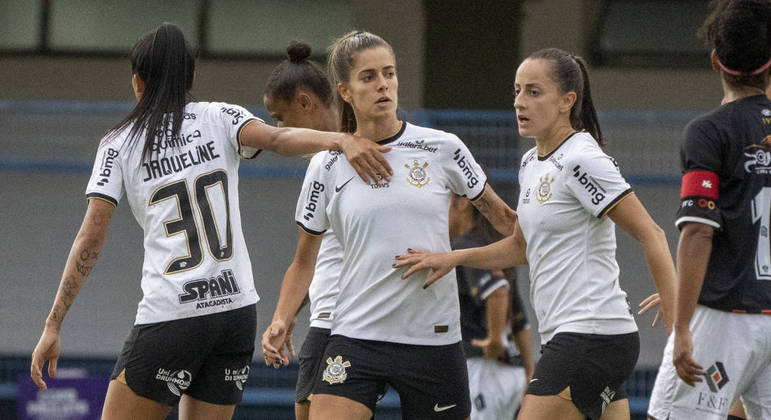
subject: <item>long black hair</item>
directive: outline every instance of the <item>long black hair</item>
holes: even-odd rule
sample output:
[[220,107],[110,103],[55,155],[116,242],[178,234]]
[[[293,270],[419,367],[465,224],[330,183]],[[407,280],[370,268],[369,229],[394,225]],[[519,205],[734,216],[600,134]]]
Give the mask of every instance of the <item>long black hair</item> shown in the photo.
[[195,67],[195,54],[186,41],[183,32],[176,24],[165,22],[139,39],[134,46],[130,58],[133,71],[145,84],[144,92],[136,105],[128,115],[111,129],[110,134],[116,134],[129,126],[128,143],[134,143],[143,132],[145,137],[142,154],[142,161],[151,156],[153,149],[159,150],[157,143],[168,137],[173,138],[179,135],[183,119],[184,107],[188,101],[193,82]]
[[711,3],[712,10],[699,31],[699,35],[703,37],[709,46],[714,49],[721,66],[724,79],[731,85],[742,85],[765,89],[764,67],[771,61],[771,0],[718,0]]
[[553,62],[551,79],[557,82],[562,93],[575,92],[577,96],[570,113],[570,123],[574,130],[585,130],[591,134],[601,147],[605,145],[595,107],[592,99],[589,79],[585,61],[581,57],[573,55],[563,50],[555,48],[547,48],[532,53],[527,59],[543,59]]
[[264,94],[273,100],[280,100],[288,103],[293,99],[297,89],[302,88],[308,89],[320,99],[324,105],[330,105],[334,99],[329,79],[319,65],[309,59],[311,52],[311,47],[305,43],[292,41],[286,49],[288,58],[284,60],[274,68],[269,77],[264,90]]
[[[395,57],[392,47],[382,38],[369,32],[359,31],[352,31],[335,40],[330,48],[328,60],[328,73],[334,87],[339,83],[350,81],[350,71],[353,67],[355,55],[364,50],[380,47],[384,47]],[[341,131],[352,133],[356,131],[357,127],[356,119],[351,105],[343,100],[338,91],[335,89],[338,103],[338,107]]]

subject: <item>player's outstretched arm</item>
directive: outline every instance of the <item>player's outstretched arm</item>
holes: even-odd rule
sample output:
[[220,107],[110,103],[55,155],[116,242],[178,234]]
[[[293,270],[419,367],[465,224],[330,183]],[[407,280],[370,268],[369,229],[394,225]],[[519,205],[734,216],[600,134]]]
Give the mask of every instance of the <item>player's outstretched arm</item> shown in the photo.
[[317,255],[323,236],[310,234],[302,228],[298,228],[299,233],[296,253],[292,262],[287,270],[283,279],[278,303],[270,326],[265,331],[262,338],[262,348],[266,365],[271,365],[277,368],[283,365],[288,365],[287,350],[294,351],[287,348],[287,334],[291,334],[292,329],[296,315],[306,296],[313,277]]
[[115,207],[112,203],[99,199],[90,199],[84,219],[79,231],[74,241],[63,272],[62,278],[51,311],[46,320],[44,330],[32,354],[32,360],[30,368],[30,376],[40,389],[47,389],[42,372],[44,364],[48,361],[48,375],[55,378],[59,354],[60,332],[61,326],[65,316],[74,301],[101,252],[108,227]]
[[487,246],[457,250],[445,253],[432,253],[420,250],[408,249],[407,253],[397,256],[393,268],[407,268],[401,277],[405,279],[417,271],[427,269],[431,270],[429,275],[423,287],[428,287],[455,267],[461,265],[474,268],[487,269],[500,269],[512,267],[518,265],[527,264],[526,253],[526,244],[518,222],[515,222],[514,233],[502,239]]
[[480,212],[493,226],[501,234],[507,236],[513,233],[517,219],[517,215],[515,211],[508,206],[496,193],[489,184],[486,184],[482,194],[476,199],[471,202]]
[[674,307],[676,276],[675,268],[664,231],[655,223],[635,194],[631,192],[606,214],[615,224],[634,238],[641,244],[649,270],[662,300],[662,307],[665,317],[667,331],[671,331],[674,319]]
[[276,127],[254,120],[245,124],[239,135],[239,141],[243,145],[259,149],[268,150],[284,156],[293,156],[316,153],[325,150],[342,150],[346,157],[358,174],[364,181],[377,183],[380,175],[389,181],[393,172],[383,153],[390,151],[391,147],[379,145],[375,142],[347,133],[325,132],[301,128]]

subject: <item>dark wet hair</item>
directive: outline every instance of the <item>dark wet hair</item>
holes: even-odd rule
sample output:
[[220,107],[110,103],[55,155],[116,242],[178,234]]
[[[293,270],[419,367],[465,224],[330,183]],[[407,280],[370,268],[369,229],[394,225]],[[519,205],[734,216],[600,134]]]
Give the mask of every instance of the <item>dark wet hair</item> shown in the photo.
[[[368,32],[360,31],[351,31],[335,41],[330,47],[328,61],[328,73],[334,86],[340,83],[350,81],[350,71],[353,66],[355,55],[364,50],[380,47],[388,49],[394,57],[393,49],[385,40],[378,36]],[[346,132],[355,132],[357,127],[356,121],[352,106],[343,100],[335,89],[338,102],[338,107],[341,131]]]
[[145,138],[142,155],[142,161],[151,155],[154,143],[159,142],[165,137],[173,138],[179,135],[183,120],[184,108],[189,98],[189,92],[192,87],[195,68],[195,54],[186,41],[183,32],[176,24],[165,22],[138,40],[134,46],[130,58],[133,73],[137,74],[145,84],[145,89],[139,101],[130,113],[120,122],[112,128],[111,134],[116,134],[131,125],[127,140],[132,143],[141,133],[145,132]]
[[722,74],[727,83],[733,85],[743,85],[766,89],[764,71],[757,74],[751,74],[761,68],[771,59],[771,0],[712,0],[711,5],[711,11],[699,31],[699,35],[704,38],[708,46],[714,49],[718,59],[724,68]]
[[585,130],[593,136],[600,146],[604,146],[604,142],[596,111],[592,100],[589,80],[585,62],[581,57],[575,56],[563,50],[555,48],[547,48],[532,53],[527,59],[541,59],[553,62],[551,79],[557,82],[562,93],[575,92],[577,97],[570,113],[570,124],[576,130]]
[[308,59],[311,54],[311,47],[305,43],[292,41],[286,49],[288,58],[274,68],[269,77],[264,90],[264,94],[274,100],[278,99],[285,102],[291,102],[298,88],[304,88],[309,90],[314,94],[326,105],[332,104],[333,99],[331,85],[324,71],[314,62]]

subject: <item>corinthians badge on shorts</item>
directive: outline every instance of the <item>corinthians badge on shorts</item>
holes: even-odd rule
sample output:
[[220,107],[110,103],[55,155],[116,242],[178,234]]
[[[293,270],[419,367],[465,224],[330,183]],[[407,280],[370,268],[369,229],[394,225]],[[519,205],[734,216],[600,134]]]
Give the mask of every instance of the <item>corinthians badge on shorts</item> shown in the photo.
[[547,174],[543,177],[539,177],[539,184],[536,190],[536,198],[540,205],[550,200],[552,194],[550,188],[550,184],[554,182],[554,178]]
[[407,164],[403,165],[409,170],[408,176],[406,179],[408,183],[416,187],[421,188],[429,183],[431,178],[427,176],[427,172],[425,168],[429,165],[428,162],[424,162],[421,166],[418,162],[419,161],[415,160],[413,162],[413,166],[411,167]]
[[327,366],[323,373],[323,380],[331,384],[342,383],[346,380],[347,376],[346,368],[351,366],[351,362],[347,361],[343,362],[342,356],[338,355],[334,360],[330,357],[326,359]]

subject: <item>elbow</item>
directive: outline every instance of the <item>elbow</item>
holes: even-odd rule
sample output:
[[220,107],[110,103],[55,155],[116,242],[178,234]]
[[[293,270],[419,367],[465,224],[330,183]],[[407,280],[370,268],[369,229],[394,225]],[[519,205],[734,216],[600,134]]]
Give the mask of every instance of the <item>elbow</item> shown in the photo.
[[640,234],[637,239],[644,247],[648,245],[655,246],[666,245],[668,248],[668,244],[665,231],[655,222],[651,221],[651,223]]

